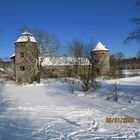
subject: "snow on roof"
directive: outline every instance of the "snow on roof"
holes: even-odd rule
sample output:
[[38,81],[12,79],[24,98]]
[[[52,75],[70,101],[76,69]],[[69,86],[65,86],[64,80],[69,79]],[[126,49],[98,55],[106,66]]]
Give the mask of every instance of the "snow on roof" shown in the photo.
[[0,71],[4,71],[4,69],[2,68],[0,68]]
[[15,57],[15,53],[13,53],[10,57],[10,58]]
[[[76,61],[76,59],[71,57],[45,57],[42,63],[42,66],[68,66],[73,65]],[[80,65],[89,65],[90,63],[88,59],[86,58],[79,58],[79,60],[80,60],[82,64]]]
[[105,51],[103,50],[108,51],[107,47],[106,49],[105,46],[100,42],[98,42],[98,43],[94,49],[91,51]]
[[17,40],[16,43],[19,42],[28,42],[26,41],[33,42],[37,42],[33,36],[32,35],[32,34],[26,31],[24,32],[23,32]]
[[33,35],[29,32],[26,31],[21,34],[23,35],[28,35],[32,36]]

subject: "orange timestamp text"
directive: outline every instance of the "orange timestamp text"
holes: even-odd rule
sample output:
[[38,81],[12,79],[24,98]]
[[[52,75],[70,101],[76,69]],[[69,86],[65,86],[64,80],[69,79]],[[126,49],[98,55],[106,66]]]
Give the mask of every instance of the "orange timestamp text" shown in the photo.
[[119,117],[113,117],[115,118],[111,117],[107,117],[106,119],[106,123],[131,123],[138,122],[139,123],[140,122],[140,118],[128,117],[121,118]]

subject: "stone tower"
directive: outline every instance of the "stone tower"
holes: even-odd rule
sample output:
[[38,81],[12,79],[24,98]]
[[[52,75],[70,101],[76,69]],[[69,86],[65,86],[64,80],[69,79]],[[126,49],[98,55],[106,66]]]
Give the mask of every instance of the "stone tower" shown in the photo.
[[109,73],[110,67],[110,61],[109,50],[106,48],[105,47],[100,41],[96,46],[91,52],[91,62],[93,66],[93,69],[97,71],[98,74],[103,75],[105,75],[108,71]]
[[38,51],[37,42],[33,36],[32,35],[32,34],[26,31],[22,33],[15,43],[15,77],[17,82],[28,83],[30,83],[35,80],[35,79],[37,75],[37,71],[38,55]]

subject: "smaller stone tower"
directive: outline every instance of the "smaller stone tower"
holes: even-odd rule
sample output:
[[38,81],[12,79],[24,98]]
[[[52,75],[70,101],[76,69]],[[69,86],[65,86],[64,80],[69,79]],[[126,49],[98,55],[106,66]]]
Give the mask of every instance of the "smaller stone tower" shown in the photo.
[[15,43],[15,77],[17,82],[21,82],[24,83],[28,82],[29,83],[35,80],[35,79],[37,75],[37,71],[38,55],[38,51],[37,42],[33,36],[32,35],[32,34],[26,31],[22,33]]
[[108,71],[109,73],[110,67],[110,61],[109,50],[106,48],[105,47],[100,41],[96,46],[91,52],[91,62],[93,66],[93,69],[97,71],[98,74],[103,75],[105,75]]

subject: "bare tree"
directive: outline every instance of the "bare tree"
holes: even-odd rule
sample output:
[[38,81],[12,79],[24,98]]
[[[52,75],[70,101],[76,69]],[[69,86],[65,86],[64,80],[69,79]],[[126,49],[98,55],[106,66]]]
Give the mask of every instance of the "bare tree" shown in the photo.
[[15,72],[13,68],[14,67],[9,67],[11,68],[5,68],[5,69],[4,73],[8,76],[6,76],[7,80],[15,80]]
[[93,44],[91,42],[86,44],[85,45],[82,41],[78,40],[74,40],[70,43],[69,47],[70,53],[74,61],[73,67],[72,69],[73,77],[77,78],[81,81],[82,87],[85,92],[89,90],[90,86],[90,85],[95,79],[95,71],[93,71],[92,66],[90,62],[91,58],[91,53],[90,55],[91,49],[92,46],[93,48]]
[[58,54],[57,53],[58,48],[59,50],[60,45],[58,41],[54,35],[51,35],[44,31],[45,30],[40,29],[32,28],[25,26],[19,29],[19,31],[20,33],[26,31],[27,31],[31,32],[37,41],[38,42],[39,52],[39,56],[43,58],[47,56],[50,56]]
[[14,67],[10,62],[8,58],[8,61],[4,59],[1,59],[0,57],[0,70],[2,73],[1,75],[0,73],[0,78],[3,78],[5,80],[15,80],[15,74]]
[[[126,42],[131,41],[135,41],[140,42],[140,17],[136,17],[136,18],[131,19],[131,22],[137,25],[137,28],[133,31],[130,33],[129,34],[125,41]],[[135,4],[135,6],[140,8],[140,0],[137,0]]]
[[81,58],[83,57],[84,51],[84,45],[81,41],[74,39],[76,40],[72,40],[72,41],[69,45],[69,50],[70,54],[72,57],[74,62],[73,71],[74,77],[78,75],[79,72],[80,74],[81,68]]
[[136,58],[140,59],[140,50],[136,52]]
[[118,52],[115,54],[115,58],[118,60],[119,58],[121,60],[125,58],[125,56],[123,52]]

